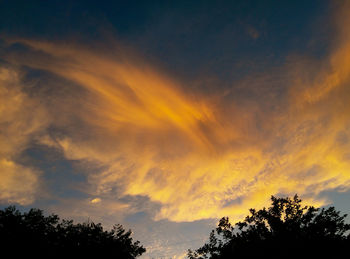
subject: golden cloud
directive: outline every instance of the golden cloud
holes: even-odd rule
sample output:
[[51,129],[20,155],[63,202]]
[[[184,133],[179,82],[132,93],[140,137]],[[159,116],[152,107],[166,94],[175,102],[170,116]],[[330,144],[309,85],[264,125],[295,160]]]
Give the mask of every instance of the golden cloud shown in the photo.
[[40,172],[35,169],[23,166],[16,161],[17,156],[27,147],[29,142],[45,128],[47,123],[45,111],[42,107],[38,107],[36,102],[27,96],[22,90],[20,83],[20,76],[16,70],[8,68],[1,68],[0,71],[0,164],[1,171],[0,176],[0,198],[1,202],[18,203],[24,205],[30,204],[34,201],[40,181]]
[[349,120],[350,106],[349,74],[350,70],[350,32],[345,28],[341,33],[341,44],[337,45],[326,60],[309,62],[312,66],[303,66],[303,62],[296,62],[294,67],[286,66],[284,73],[293,75],[285,83],[290,86],[277,111],[261,111],[258,104],[252,106],[225,100],[219,96],[207,96],[186,87],[186,82],[175,80],[160,70],[134,57],[130,58],[127,54],[103,53],[80,46],[27,40],[17,41],[35,50],[36,58],[17,57],[15,62],[48,71],[72,82],[83,95],[72,102],[63,102],[54,109],[50,109],[58,120],[70,113],[83,122],[80,126],[69,128],[64,135],[57,137],[46,137],[42,142],[62,149],[67,158],[95,163],[103,167],[102,171],[89,174],[88,181],[95,188],[90,195],[100,198],[118,188],[118,195],[143,195],[160,204],[162,209],[156,214],[156,219],[166,218],[175,221],[191,221],[206,218],[215,218],[228,215],[233,219],[239,219],[246,214],[248,208],[267,205],[271,194],[300,194],[316,205],[322,205],[327,201],[316,199],[319,193],[326,190],[348,190],[350,186],[350,124]]

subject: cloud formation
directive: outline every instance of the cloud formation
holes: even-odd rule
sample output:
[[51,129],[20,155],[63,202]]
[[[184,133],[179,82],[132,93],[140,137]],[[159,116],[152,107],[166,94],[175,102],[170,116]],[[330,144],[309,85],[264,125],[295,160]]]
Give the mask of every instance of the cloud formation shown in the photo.
[[[163,71],[120,49],[103,52],[79,45],[21,39],[15,42],[25,47],[24,55],[9,54],[6,58],[10,62],[47,72],[69,82],[64,91],[58,86],[38,96],[49,100],[42,103],[52,119],[47,123],[47,116],[28,99],[21,89],[3,87],[1,100],[9,100],[1,111],[12,119],[6,127],[8,137],[1,160],[7,173],[0,176],[6,179],[2,193],[16,192],[1,198],[11,200],[36,188],[38,174],[28,169],[22,170],[28,189],[19,187],[23,180],[15,180],[19,171],[13,159],[35,134],[48,125],[56,129],[57,134],[51,132],[39,138],[41,143],[62,150],[67,159],[82,161],[87,171],[91,203],[103,204],[103,197],[146,196],[152,201],[161,205],[154,218],[176,221],[190,221],[227,215],[234,220],[239,219],[246,214],[248,208],[267,205],[271,194],[299,194],[318,206],[328,201],[317,199],[319,192],[336,189],[342,191],[350,189],[350,124],[349,120],[350,104],[349,76],[350,70],[350,33],[343,19],[338,23],[340,44],[334,46],[328,57],[323,60],[307,60],[303,57],[277,71],[271,68],[269,73],[284,73],[286,93],[280,94],[269,85],[270,81],[255,79],[260,82],[252,87],[257,93],[253,99],[237,100],[237,85],[231,89],[224,89],[218,85],[213,85],[218,94],[208,95],[187,86],[185,82],[173,79]],[[2,74],[3,82],[11,82],[11,78]],[[92,165],[100,169],[93,172],[88,167]],[[231,92],[229,96],[219,92]],[[12,112],[8,107],[16,107]],[[20,202],[28,203],[31,199]]]
[[14,69],[3,67],[0,70],[0,123],[1,127],[0,134],[0,166],[1,170],[0,179],[0,202],[18,203],[22,205],[26,205],[31,203],[35,200],[38,187],[40,184],[40,170],[24,166],[17,162],[18,155],[28,146],[30,142],[42,132],[47,127],[47,122],[45,110],[41,107],[33,100],[23,92],[19,73]]

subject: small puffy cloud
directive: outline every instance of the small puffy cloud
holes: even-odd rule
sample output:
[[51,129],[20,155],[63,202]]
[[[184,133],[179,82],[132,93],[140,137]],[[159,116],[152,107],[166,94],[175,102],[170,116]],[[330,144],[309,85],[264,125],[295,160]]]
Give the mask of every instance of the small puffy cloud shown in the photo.
[[101,199],[99,198],[95,198],[90,201],[92,204],[100,203],[101,201]]

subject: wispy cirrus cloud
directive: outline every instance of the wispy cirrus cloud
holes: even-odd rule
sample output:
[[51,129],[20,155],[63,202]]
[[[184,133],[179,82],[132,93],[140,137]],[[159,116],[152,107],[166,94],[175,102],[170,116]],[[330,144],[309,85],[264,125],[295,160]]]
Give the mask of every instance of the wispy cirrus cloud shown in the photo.
[[[161,205],[155,215],[155,219],[168,219],[174,221],[190,221],[227,215],[234,219],[238,219],[245,215],[248,208],[267,205],[271,194],[299,194],[315,204],[323,204],[327,201],[317,199],[319,192],[333,189],[346,190],[350,188],[349,120],[350,102],[349,78],[350,66],[349,52],[350,40],[346,21],[338,22],[340,44],[336,45],[324,60],[310,60],[305,67],[305,57],[297,58],[293,64],[277,69],[267,68],[269,75],[251,75],[249,80],[231,83],[236,87],[222,89],[221,85],[211,85],[217,89],[212,95],[188,87],[184,81],[176,80],[162,70],[122,50],[105,52],[70,43],[47,42],[24,39],[15,41],[25,47],[25,55],[8,54],[6,59],[10,62],[49,72],[71,83],[69,91],[63,92],[54,87],[50,93],[42,94],[40,98],[46,98],[54,101],[43,104],[51,116],[50,125],[61,134],[50,133],[40,139],[42,143],[61,150],[67,159],[84,161],[84,165],[95,164],[99,169],[92,172],[87,168],[89,192],[98,205],[104,202],[103,197],[146,196],[153,202]],[[255,92],[254,98],[238,99],[237,84],[258,81],[249,88]],[[284,93],[270,86],[272,80],[282,74],[284,78]],[[39,124],[33,131],[43,127],[49,124]],[[31,113],[23,113],[26,119],[31,118]],[[19,110],[27,109],[26,106],[18,106]]]

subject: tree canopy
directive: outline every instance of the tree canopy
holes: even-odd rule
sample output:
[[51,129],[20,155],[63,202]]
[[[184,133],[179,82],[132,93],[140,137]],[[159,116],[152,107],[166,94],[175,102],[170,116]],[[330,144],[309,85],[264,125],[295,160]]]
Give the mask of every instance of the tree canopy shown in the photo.
[[132,259],[146,252],[145,248],[140,245],[139,241],[133,242],[131,236],[132,232],[125,230],[120,224],[116,225],[109,231],[104,230],[100,223],[96,224],[92,222],[80,223],[75,224],[72,220],[60,220],[58,215],[54,215],[45,216],[42,210],[38,209],[31,209],[27,212],[22,213],[13,206],[0,210],[0,242],[2,249],[2,253],[7,252],[18,254],[32,255],[38,258],[58,258],[75,256],[77,258],[101,258],[105,257],[114,258]]
[[271,199],[272,203],[270,207],[258,210],[254,209],[250,209],[250,213],[244,220],[232,226],[228,217],[224,217],[220,220],[217,228],[210,233],[209,242],[198,249],[194,251],[189,250],[188,255],[189,259],[196,259],[209,258],[213,259],[230,258],[247,258],[256,257],[281,258],[314,258],[319,256],[323,258],[326,256],[330,258],[336,258],[348,252],[350,236],[348,232],[350,225],[345,222],[346,214],[342,215],[334,207],[324,208],[316,208],[312,206],[303,206],[301,201],[296,194],[293,198],[279,198],[272,196]]

